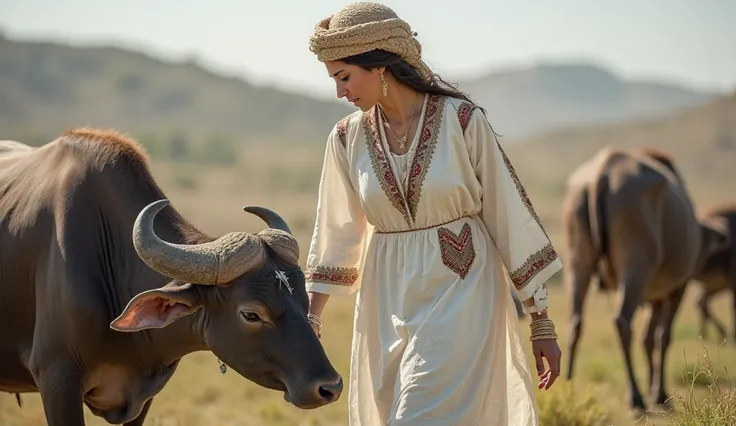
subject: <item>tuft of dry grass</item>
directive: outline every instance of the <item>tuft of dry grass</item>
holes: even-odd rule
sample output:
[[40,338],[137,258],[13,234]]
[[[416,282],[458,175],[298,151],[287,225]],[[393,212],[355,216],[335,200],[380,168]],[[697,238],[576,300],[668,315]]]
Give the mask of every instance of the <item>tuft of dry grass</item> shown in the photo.
[[[713,426],[736,425],[736,393],[726,365],[721,366],[723,377],[711,358],[707,347],[703,344],[703,354],[698,356],[694,365],[690,367],[685,356],[686,368],[683,369],[682,382],[686,385],[684,394],[676,391],[671,399],[674,403],[674,409],[660,412],[670,426]],[[706,390],[706,395],[701,398],[697,398],[695,389],[703,386]]]
[[558,379],[551,389],[544,392],[538,391],[539,419],[542,426],[600,426],[609,425],[611,420],[610,408],[596,395],[596,391],[591,385],[578,385]]

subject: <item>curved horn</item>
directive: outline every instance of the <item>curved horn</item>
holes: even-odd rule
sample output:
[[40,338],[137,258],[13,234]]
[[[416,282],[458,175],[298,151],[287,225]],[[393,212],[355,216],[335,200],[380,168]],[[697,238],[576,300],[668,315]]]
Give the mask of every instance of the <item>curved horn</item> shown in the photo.
[[258,206],[243,206],[244,211],[251,213],[261,218],[266,223],[268,227],[281,230],[291,235],[292,233],[285,220],[279,215],[275,212],[267,208]]
[[285,220],[275,212],[267,208],[258,206],[244,206],[244,210],[257,216],[264,220],[269,228],[258,233],[259,237],[263,240],[266,245],[288,261],[295,264],[299,262],[299,246]]
[[262,263],[265,258],[265,252],[259,237],[246,233],[229,233],[212,242],[195,245],[176,244],[167,242],[158,237],[152,227],[156,214],[169,204],[168,200],[163,199],[151,203],[141,210],[135,221],[133,229],[133,243],[138,256],[151,268],[162,274],[175,279],[196,284],[220,284],[229,282]]

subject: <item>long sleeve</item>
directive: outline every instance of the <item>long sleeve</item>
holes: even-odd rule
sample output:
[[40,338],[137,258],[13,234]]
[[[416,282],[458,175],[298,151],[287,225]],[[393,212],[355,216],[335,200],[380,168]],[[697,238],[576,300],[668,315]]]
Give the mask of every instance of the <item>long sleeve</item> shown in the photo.
[[336,295],[350,295],[359,289],[364,255],[364,242],[366,238],[366,219],[350,178],[347,151],[338,131],[339,124],[332,131],[328,137],[319,186],[316,219],[305,268],[306,286],[307,291]]
[[522,302],[522,310],[527,313],[537,313],[546,311],[548,307],[548,295],[546,283],[544,283],[534,292],[533,296],[527,299]]
[[483,113],[479,108],[473,108],[465,130],[465,137],[475,174],[483,189],[481,218],[500,252],[500,256],[521,300],[525,301],[533,296],[537,291],[551,276],[562,268],[562,264],[509,160],[504,152]]

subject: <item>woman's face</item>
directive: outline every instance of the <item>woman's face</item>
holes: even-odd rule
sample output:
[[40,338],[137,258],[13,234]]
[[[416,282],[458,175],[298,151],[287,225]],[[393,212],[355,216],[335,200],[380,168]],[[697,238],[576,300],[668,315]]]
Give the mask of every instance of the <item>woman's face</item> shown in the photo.
[[338,98],[345,98],[363,111],[367,111],[371,108],[378,102],[382,95],[380,69],[375,69],[367,71],[360,67],[355,65],[351,65],[340,61],[326,61],[325,65],[329,76],[335,80],[336,86],[336,93]]

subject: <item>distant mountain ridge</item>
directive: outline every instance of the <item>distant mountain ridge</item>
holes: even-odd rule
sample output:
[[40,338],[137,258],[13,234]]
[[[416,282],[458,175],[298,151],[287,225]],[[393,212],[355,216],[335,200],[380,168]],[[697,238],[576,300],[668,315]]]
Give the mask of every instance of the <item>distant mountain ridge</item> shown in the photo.
[[[322,143],[335,122],[355,110],[351,106],[302,94],[253,85],[242,79],[215,74],[192,62],[168,62],[134,51],[113,47],[77,47],[54,42],[18,41],[0,35],[0,129],[2,138],[49,138],[70,127],[82,125],[111,126],[133,134],[159,134],[184,133],[194,140],[214,134],[224,135],[244,143],[277,141],[289,144]],[[492,123],[498,132],[513,139],[548,130],[553,127],[619,121],[646,114],[662,114],[710,100],[714,96],[666,84],[622,81],[603,69],[585,64],[570,64],[538,67],[493,73],[479,79],[460,82],[461,88],[467,91],[488,110]]]
[[515,139],[554,129],[578,125],[602,124],[620,122],[638,118],[652,118],[669,114],[678,110],[708,103],[721,94],[697,91],[669,83],[625,80],[602,67],[586,63],[543,63],[526,69],[519,68],[491,73],[483,77],[459,82],[461,88],[488,110],[490,119],[498,132]]

